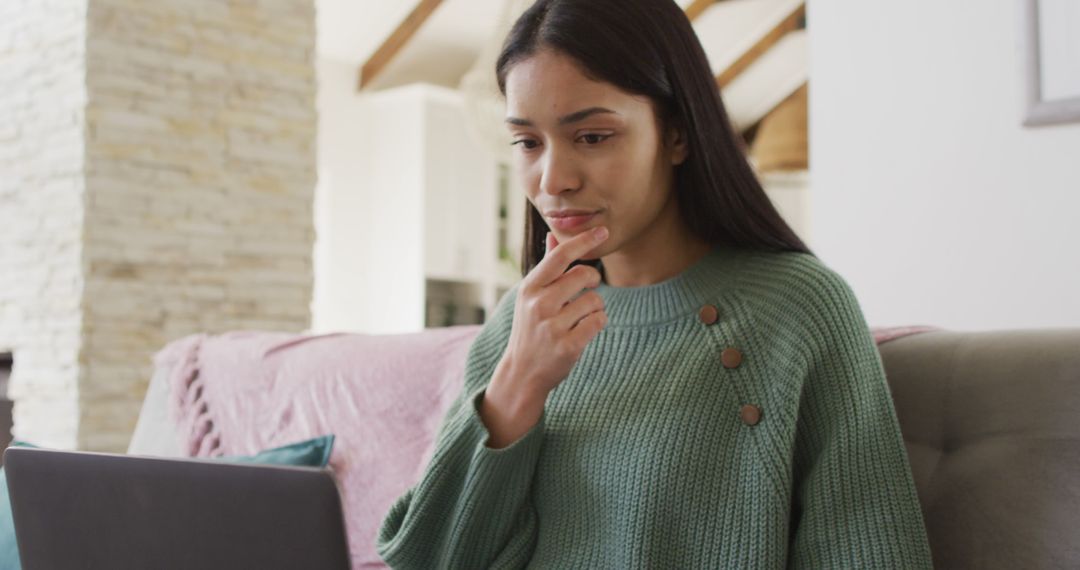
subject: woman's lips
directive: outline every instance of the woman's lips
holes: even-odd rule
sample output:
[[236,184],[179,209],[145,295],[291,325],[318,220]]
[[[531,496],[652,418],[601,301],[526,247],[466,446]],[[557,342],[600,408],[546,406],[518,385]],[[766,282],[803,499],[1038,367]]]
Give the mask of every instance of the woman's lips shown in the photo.
[[592,214],[561,217],[550,217],[549,222],[553,227],[561,230],[568,231],[582,227],[588,223],[600,213],[598,212]]

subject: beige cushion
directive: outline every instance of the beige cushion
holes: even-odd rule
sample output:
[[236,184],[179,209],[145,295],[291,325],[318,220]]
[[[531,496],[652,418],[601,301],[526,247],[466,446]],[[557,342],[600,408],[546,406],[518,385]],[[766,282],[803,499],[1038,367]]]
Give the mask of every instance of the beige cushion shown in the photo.
[[167,410],[169,388],[167,384],[168,369],[157,368],[150,381],[131,441],[127,450],[127,454],[168,457],[186,457],[182,451],[174,423],[169,420]]

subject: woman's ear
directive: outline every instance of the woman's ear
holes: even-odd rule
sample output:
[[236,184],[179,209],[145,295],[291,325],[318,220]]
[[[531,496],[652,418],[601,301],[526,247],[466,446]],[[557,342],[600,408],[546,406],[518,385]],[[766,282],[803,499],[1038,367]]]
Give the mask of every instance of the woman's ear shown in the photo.
[[689,151],[686,136],[684,131],[677,127],[672,127],[668,129],[667,140],[667,147],[670,153],[672,165],[680,165],[686,160]]

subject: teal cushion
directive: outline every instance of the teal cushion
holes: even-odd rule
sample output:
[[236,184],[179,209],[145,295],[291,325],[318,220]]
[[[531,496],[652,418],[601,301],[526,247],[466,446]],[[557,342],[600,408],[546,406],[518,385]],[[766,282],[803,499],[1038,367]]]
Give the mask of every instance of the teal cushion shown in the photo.
[[[275,465],[325,467],[329,461],[335,437],[333,433],[288,445],[262,451],[253,456],[226,456],[215,458],[226,462]],[[21,569],[6,479],[0,467],[0,570],[17,570]],[[38,447],[25,442],[15,441],[10,445],[22,447]]]
[[262,451],[253,456],[224,456],[216,459],[236,463],[243,463],[283,465],[325,467],[328,463],[332,450],[335,436],[331,434],[292,444]]

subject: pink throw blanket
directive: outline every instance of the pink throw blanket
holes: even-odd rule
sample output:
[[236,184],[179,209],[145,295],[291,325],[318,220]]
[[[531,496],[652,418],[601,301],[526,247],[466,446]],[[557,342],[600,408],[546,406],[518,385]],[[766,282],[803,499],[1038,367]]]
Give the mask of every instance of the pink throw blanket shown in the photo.
[[[247,454],[332,432],[337,437],[330,462],[341,492],[353,568],[387,568],[373,548],[379,525],[395,499],[419,479],[433,451],[433,438],[446,410],[461,390],[466,355],[480,325],[430,329],[417,333],[397,335],[332,334],[318,335],[244,331],[216,335],[196,334],[171,342],[154,357],[156,367],[169,369],[169,413],[185,451],[192,457]],[[871,328],[876,344],[917,333],[941,329],[930,326]]]
[[213,336],[198,333],[172,342],[155,356],[155,365],[170,369],[170,419],[176,424],[182,448],[194,457],[245,454],[329,433],[336,434],[335,445],[329,464],[339,482],[353,568],[386,568],[373,548],[380,522],[395,498],[417,479],[430,457],[432,440],[443,414],[462,387],[465,356],[480,326],[473,325],[429,330],[407,335],[336,334],[313,336],[266,332],[235,332]]

